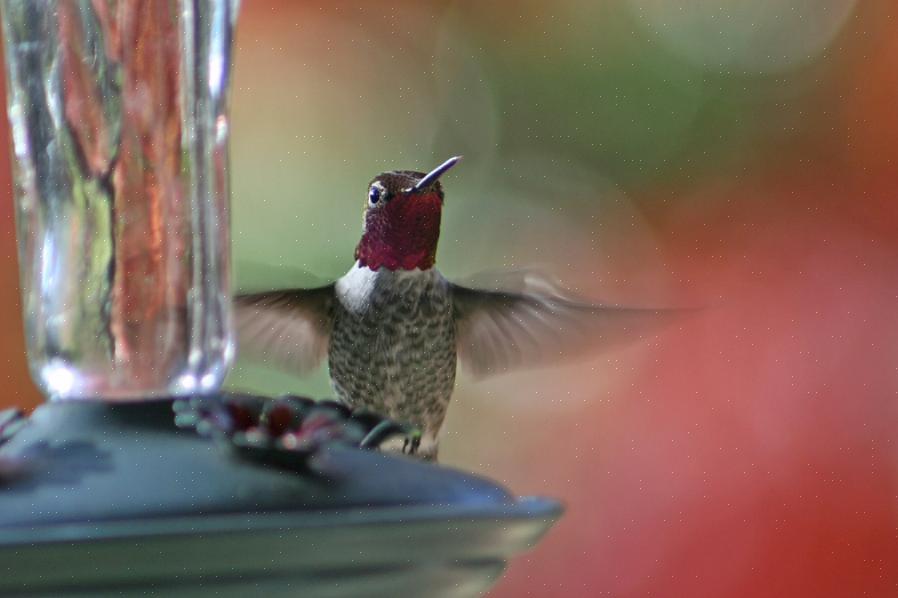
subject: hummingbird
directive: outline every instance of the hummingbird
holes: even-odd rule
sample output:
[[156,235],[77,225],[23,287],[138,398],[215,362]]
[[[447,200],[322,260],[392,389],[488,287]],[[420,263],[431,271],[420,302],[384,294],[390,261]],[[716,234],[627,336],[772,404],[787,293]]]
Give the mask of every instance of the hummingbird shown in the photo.
[[657,310],[595,304],[571,296],[548,277],[523,270],[492,277],[495,288],[477,288],[448,281],[435,267],[442,211],[446,200],[440,178],[461,160],[457,155],[428,172],[401,170],[381,173],[368,183],[362,236],[354,252],[355,262],[346,274],[334,282],[317,288],[294,288],[240,295],[234,299],[239,350],[298,374],[309,373],[327,359],[331,384],[338,398],[352,407],[366,408],[418,427],[422,434],[408,451],[428,460],[437,459],[439,434],[453,393],[458,363],[477,379],[518,368],[548,364],[592,347],[602,348],[638,336],[662,314]]

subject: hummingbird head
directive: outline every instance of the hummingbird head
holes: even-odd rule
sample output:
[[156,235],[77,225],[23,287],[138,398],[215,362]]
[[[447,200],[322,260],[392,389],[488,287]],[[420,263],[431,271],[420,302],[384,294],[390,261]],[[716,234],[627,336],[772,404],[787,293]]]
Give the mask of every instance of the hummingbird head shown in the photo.
[[363,235],[356,249],[355,256],[361,266],[366,266],[374,270],[384,267],[390,270],[430,269],[434,264],[444,195],[438,178],[460,161],[460,156],[451,158],[428,173],[412,171],[391,171],[380,174],[369,183]]

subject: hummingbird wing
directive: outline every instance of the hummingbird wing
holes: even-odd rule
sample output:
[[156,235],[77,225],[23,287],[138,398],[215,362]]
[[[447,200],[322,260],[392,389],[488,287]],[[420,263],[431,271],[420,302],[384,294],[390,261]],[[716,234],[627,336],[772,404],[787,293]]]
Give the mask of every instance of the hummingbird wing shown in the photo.
[[472,288],[455,284],[450,285],[457,329],[457,353],[462,366],[475,377],[482,378],[522,367],[546,365],[585,353],[601,350],[647,336],[690,310],[670,309],[660,310],[597,304],[575,298],[564,291],[548,277],[529,272],[513,272],[500,275],[496,280],[501,288],[492,290]]
[[295,373],[307,373],[318,367],[326,356],[330,337],[334,296],[334,284],[312,289],[291,289],[240,295],[233,300],[239,351],[265,361],[271,361]]

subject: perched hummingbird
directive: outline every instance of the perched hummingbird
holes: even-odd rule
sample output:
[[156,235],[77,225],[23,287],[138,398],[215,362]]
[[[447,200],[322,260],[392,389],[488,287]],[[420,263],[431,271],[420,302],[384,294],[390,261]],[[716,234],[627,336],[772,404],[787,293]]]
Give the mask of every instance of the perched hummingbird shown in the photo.
[[527,273],[510,273],[498,281],[500,288],[481,290],[449,282],[434,266],[445,196],[439,179],[461,159],[455,156],[428,173],[412,171],[389,171],[376,176],[368,185],[363,234],[355,251],[355,264],[337,282],[313,289],[289,289],[237,296],[235,309],[240,349],[300,374],[315,369],[327,355],[331,382],[338,397],[353,407],[365,407],[418,427],[422,432],[418,456],[436,459],[439,432],[453,391],[458,362],[477,378],[524,366],[545,364],[583,348],[602,346],[635,337],[661,313],[653,310],[596,305],[569,297],[546,278]]

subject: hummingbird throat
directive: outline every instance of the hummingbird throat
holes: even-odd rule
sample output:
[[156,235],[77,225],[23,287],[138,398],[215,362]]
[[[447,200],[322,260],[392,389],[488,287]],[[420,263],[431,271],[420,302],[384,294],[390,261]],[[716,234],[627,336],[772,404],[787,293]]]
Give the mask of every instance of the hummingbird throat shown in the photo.
[[392,271],[399,270],[429,269],[434,265],[440,226],[442,200],[437,193],[399,195],[378,209],[369,209],[366,214],[364,232],[355,252],[355,257],[361,266],[376,270],[382,267]]

